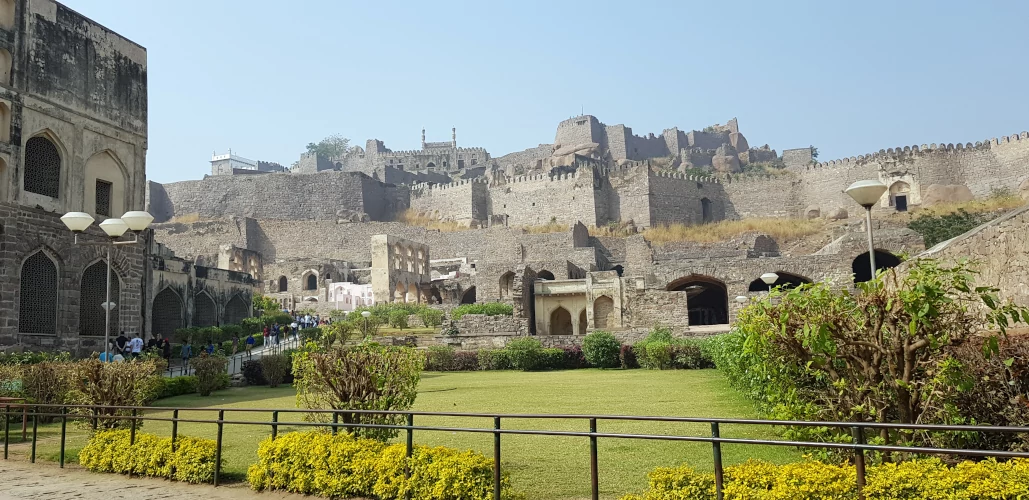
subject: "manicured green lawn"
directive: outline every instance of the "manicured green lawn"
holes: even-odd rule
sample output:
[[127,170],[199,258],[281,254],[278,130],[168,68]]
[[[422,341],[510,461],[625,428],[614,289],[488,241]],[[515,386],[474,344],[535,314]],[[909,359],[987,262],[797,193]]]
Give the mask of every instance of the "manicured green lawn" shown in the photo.
[[[713,370],[671,371],[627,370],[578,370],[540,373],[504,372],[424,373],[414,410],[456,412],[642,415],[755,418],[751,405],[728,387],[721,375]],[[503,435],[501,447],[503,468],[511,473],[514,486],[532,499],[558,499],[589,498],[589,445],[588,438]],[[686,462],[701,470],[712,470],[712,452],[710,444],[645,440],[601,439],[598,446],[600,487],[605,499],[644,488],[647,472],[658,466],[673,466]],[[295,397],[292,387],[227,389],[210,397],[184,396],[158,401],[160,407],[295,408]],[[240,478],[255,459],[258,443],[270,435],[270,427],[226,425],[223,437],[227,474]],[[683,424],[652,422],[598,422],[599,432],[710,436],[710,427],[705,424]],[[492,457],[493,437],[488,434],[416,431],[415,443],[477,450]],[[782,462],[800,459],[800,452],[789,448],[723,444],[723,459],[727,465],[753,458]],[[588,420],[502,420],[503,428],[589,431]],[[449,417],[416,417],[415,425],[492,428],[493,420]],[[41,426],[40,458],[56,459],[58,426]],[[722,437],[774,438],[769,428],[722,426]],[[215,424],[179,423],[179,434],[215,438]],[[225,420],[271,421],[270,413],[228,413]],[[85,443],[84,432],[70,428],[68,451],[77,450]],[[141,431],[170,435],[170,423],[148,422]],[[215,412],[180,411],[180,418],[216,418]],[[281,414],[280,421],[300,420],[300,414]],[[286,425],[279,427],[280,433],[292,430]],[[154,414],[170,417],[170,411]]]

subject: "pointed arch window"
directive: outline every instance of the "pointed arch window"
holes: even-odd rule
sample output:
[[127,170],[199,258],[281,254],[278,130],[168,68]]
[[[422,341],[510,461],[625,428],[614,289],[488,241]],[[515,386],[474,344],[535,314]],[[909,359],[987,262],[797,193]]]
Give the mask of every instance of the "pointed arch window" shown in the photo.
[[[102,306],[107,297],[107,291],[108,269],[106,261],[101,260],[87,267],[83,273],[80,284],[79,330],[81,335],[98,336],[103,336],[107,319],[106,312]],[[111,287],[111,299],[115,304],[115,308],[111,311],[109,335],[116,335],[119,330],[120,283],[117,275],[112,272]]]
[[58,298],[58,274],[57,267],[54,261],[42,251],[38,251],[27,259],[22,265],[20,276],[19,333],[56,335]]
[[24,154],[25,167],[24,172],[24,189],[29,192],[55,198],[59,197],[61,158],[57,146],[47,137],[38,136],[27,139]]

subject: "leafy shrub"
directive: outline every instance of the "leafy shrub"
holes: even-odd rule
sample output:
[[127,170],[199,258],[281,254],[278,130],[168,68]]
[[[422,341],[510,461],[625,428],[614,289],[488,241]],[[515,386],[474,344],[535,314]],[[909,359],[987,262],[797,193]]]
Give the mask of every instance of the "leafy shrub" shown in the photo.
[[49,352],[14,352],[8,353],[4,352],[0,352],[0,365],[17,365],[34,364],[47,361],[54,362],[66,362],[71,360],[71,354],[68,352],[59,352],[55,353]]
[[446,346],[430,346],[426,351],[426,358],[424,368],[429,371],[451,371],[455,369],[455,357],[456,351],[452,347]]
[[21,368],[17,365],[10,365],[0,364],[0,397],[22,397]]
[[478,351],[459,351],[455,353],[454,360],[454,369],[457,371],[475,371],[479,369]]
[[646,338],[633,345],[633,350],[639,365],[644,368],[653,369],[693,369],[714,367],[714,363],[702,347],[701,341],[694,339],[684,339],[674,337],[669,329],[662,328],[655,328]]
[[512,368],[524,371],[534,371],[543,369],[546,361],[546,355],[540,341],[531,337],[523,337],[512,340],[508,343],[505,349],[509,356]]
[[[281,435],[275,440],[265,440],[259,445],[258,462],[248,468],[247,479],[252,488],[259,491],[277,489],[336,498],[363,497],[397,500],[410,496],[414,500],[485,500],[493,498],[493,461],[473,451],[462,452],[442,447],[415,446],[411,459],[406,458],[405,444],[388,445],[376,440],[359,438],[343,433],[333,435],[323,432],[295,432]],[[507,473],[501,479],[502,498],[514,498]],[[407,467],[411,472],[410,478],[404,477]]]
[[542,358],[539,366],[534,369],[536,370],[550,370],[563,369],[565,362],[565,351],[560,348],[544,348],[542,351]]
[[263,369],[259,358],[254,360],[247,360],[242,363],[241,370],[244,380],[248,386],[257,386],[266,385],[269,384],[263,374]]
[[158,397],[159,399],[189,394],[195,394],[197,390],[198,381],[196,376],[177,376],[179,377],[162,378],[163,382],[161,390]]
[[283,354],[264,355],[260,360],[262,374],[270,387],[274,388],[281,384],[291,369],[290,356]]
[[[962,499],[979,498],[1014,499],[1029,496],[1029,460],[1021,458],[1002,463],[991,459],[980,462],[964,461],[952,467],[935,458],[895,463],[885,463],[868,467],[863,495],[868,500]],[[724,473],[724,499],[729,500],[763,499],[784,500],[857,499],[856,472],[851,465],[834,465],[813,461],[778,465],[752,460],[739,465],[727,467]],[[715,500],[714,474],[700,473],[685,465],[675,468],[658,468],[648,474],[648,489],[641,495],[625,495],[622,500]]]
[[478,314],[490,316],[501,315],[513,315],[513,306],[502,303],[484,303],[480,304],[466,304],[460,305],[451,311],[451,318],[455,321],[459,320],[464,314]]
[[70,383],[68,375],[72,363],[52,361],[43,361],[33,364],[26,364],[21,367],[21,381],[22,391],[29,403],[44,404],[60,404],[65,402],[70,388]]
[[997,217],[1000,213],[970,213],[960,207],[956,213],[920,215],[908,223],[908,228],[913,230],[922,235],[927,249],[939,243],[953,238],[971,230],[980,225]]
[[302,341],[307,342],[318,341],[322,339],[323,333],[323,328],[319,327],[310,327],[304,328],[299,330],[299,335]]
[[[164,386],[161,366],[154,360],[135,361],[124,363],[105,363],[97,359],[87,359],[66,366],[71,384],[67,398],[68,402],[81,405],[101,406],[96,412],[102,416],[129,415],[131,410],[116,410],[110,407],[123,406],[145,406],[158,398]],[[99,418],[97,424],[104,428],[115,428],[124,427],[130,424],[129,420]],[[88,409],[79,409],[86,415],[92,412]]]
[[482,350],[478,351],[478,365],[480,370],[507,370],[512,369],[511,359],[508,351],[503,349],[496,349],[492,350]]
[[198,381],[197,388],[198,393],[202,396],[208,396],[215,390],[222,388],[223,382],[220,375],[226,375],[227,359],[222,356],[204,354],[190,361]]
[[137,433],[134,444],[130,444],[130,430],[113,430],[96,432],[79,453],[79,464],[93,472],[109,472],[167,478],[192,483],[202,483],[214,481],[216,441],[182,436],[178,436],[175,442],[175,451],[172,451],[172,442],[170,438],[160,438],[151,434]]
[[[404,347],[386,347],[369,343],[353,347],[338,347],[322,352],[310,350],[298,352],[292,356],[298,406],[306,408],[348,410],[380,410],[401,411],[410,409],[415,399],[425,355],[413,349]],[[345,412],[339,414],[342,423],[368,423],[404,425],[404,416],[395,414],[368,414]],[[360,436],[387,440],[397,436],[397,429],[354,428],[352,432]],[[329,414],[316,413],[307,415],[312,421],[329,421]]]
[[583,340],[582,349],[585,359],[590,365],[601,368],[615,368],[619,366],[619,354],[620,344],[613,334],[605,331],[598,330],[587,335]]
[[619,352],[619,359],[621,368],[626,369],[635,369],[640,367],[636,355],[631,345],[621,345]]
[[444,315],[443,311],[435,309],[427,308],[416,313],[426,327],[437,327],[441,325],[443,321]]
[[589,364],[586,359],[581,346],[563,346],[559,347],[563,352],[563,358],[560,366],[556,367],[558,369],[576,369],[587,368]]
[[388,317],[388,322],[391,327],[400,329],[402,330],[408,327],[408,315],[406,311],[399,310],[391,311]]

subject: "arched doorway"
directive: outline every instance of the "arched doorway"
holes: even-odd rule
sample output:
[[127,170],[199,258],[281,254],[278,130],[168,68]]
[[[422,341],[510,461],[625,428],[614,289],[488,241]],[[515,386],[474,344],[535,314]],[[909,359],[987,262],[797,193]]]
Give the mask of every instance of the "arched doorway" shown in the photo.
[[711,206],[711,201],[707,198],[700,199],[701,207],[702,222],[707,223],[713,221],[713,216]]
[[[106,302],[108,270],[107,263],[101,260],[86,268],[82,276],[80,288],[80,334],[85,335],[100,336],[104,335],[107,316],[102,304]],[[109,333],[116,337],[119,331],[120,303],[120,281],[117,275],[112,273],[111,288],[111,298],[116,307],[111,312]]]
[[249,316],[249,309],[246,303],[239,295],[234,295],[225,306],[224,320],[223,324],[237,324]]
[[166,288],[154,297],[151,316],[152,324],[151,330],[154,337],[161,338],[170,338],[176,329],[184,328],[183,313],[183,303],[180,297],[170,288]]
[[430,286],[430,297],[431,295],[430,303],[437,304],[441,304],[443,303],[442,299],[441,294],[437,286]]
[[666,289],[670,291],[679,291],[687,293],[687,301],[689,313],[689,325],[711,325],[728,323],[728,298],[726,285],[721,281],[713,277],[701,275],[690,275],[670,282]]
[[551,335],[572,335],[573,333],[572,317],[568,310],[562,307],[559,307],[551,313],[550,320],[550,326],[549,331]]
[[555,275],[551,272],[547,270],[542,270],[537,273],[537,280],[555,280]]
[[217,322],[217,315],[215,303],[211,297],[206,292],[201,292],[194,297],[194,309],[192,326],[197,327],[204,327],[215,326]]
[[586,335],[588,328],[588,321],[586,311],[584,308],[579,314],[578,329],[578,335]]
[[307,291],[318,290],[318,283],[317,276],[313,273],[306,275],[305,282],[305,290]]
[[[782,271],[775,271],[779,278],[770,286],[774,288],[792,289],[806,283],[811,283],[812,281],[805,277]],[[752,281],[748,288],[748,292],[765,292],[769,291],[769,285],[759,278]]]
[[910,187],[908,183],[901,181],[897,181],[890,186],[889,191],[889,205],[898,211],[902,212],[908,210]]
[[281,276],[278,281],[278,291],[281,292],[286,292],[288,289],[288,281],[286,277],[285,276]]
[[[852,263],[852,269],[855,283],[867,282],[872,279],[870,264],[869,253],[865,252],[856,257]],[[901,262],[900,258],[887,251],[881,250],[875,250],[876,271],[880,271],[898,266]]]
[[593,306],[594,311],[593,315],[594,321],[594,325],[596,329],[605,329],[610,328],[613,323],[614,304],[612,299],[607,296],[601,296],[596,299]]
[[472,304],[476,303],[476,287],[472,286],[463,293],[461,299],[461,304]]
[[512,296],[515,274],[509,271],[505,273],[500,277],[499,284],[499,294],[501,299],[510,299]]

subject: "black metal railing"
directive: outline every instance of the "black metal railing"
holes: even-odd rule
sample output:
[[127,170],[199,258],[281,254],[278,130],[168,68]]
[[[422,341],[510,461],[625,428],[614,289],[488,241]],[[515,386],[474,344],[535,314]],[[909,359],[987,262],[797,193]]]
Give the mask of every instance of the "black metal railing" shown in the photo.
[[[487,414],[479,413],[342,410],[154,407],[25,404],[15,403],[0,403],[4,411],[4,460],[8,459],[10,439],[10,415],[22,415],[26,408],[32,421],[30,461],[35,462],[39,418],[60,419],[61,433],[59,464],[64,467],[68,419],[90,420],[95,430],[100,420],[130,420],[130,442],[134,443],[137,421],[171,421],[172,447],[177,439],[179,422],[217,425],[216,458],[213,483],[216,487],[220,481],[224,425],[270,426],[270,437],[276,440],[280,426],[329,428],[335,434],[339,428],[397,429],[406,433],[406,450],[408,458],[413,454],[414,431],[491,434],[493,438],[494,478],[494,499],[499,500],[501,493],[501,435],[521,435],[579,437],[588,439],[590,446],[590,479],[592,498],[599,499],[598,439],[656,440],[711,443],[717,499],[723,499],[723,481],[722,444],[737,444],[844,450],[852,452],[857,478],[858,493],[865,486],[865,452],[875,452],[952,455],[1005,458],[1029,458],[1029,452],[868,444],[865,440],[865,430],[888,431],[971,432],[990,434],[1003,433],[1029,433],[1029,427],[976,426],[968,425],[916,425],[888,423],[785,421],[684,417],[552,414]],[[826,427],[849,430],[854,437],[851,443],[801,441],[721,437],[722,425],[777,427]],[[598,432],[598,424],[602,422],[659,422],[710,425],[710,436],[695,436]],[[504,421],[529,420],[576,420],[588,424],[588,432],[502,428]],[[415,426],[415,416],[426,417],[478,418],[493,421],[490,427]],[[406,417],[406,425],[347,423],[339,423],[339,414],[402,415]],[[280,415],[307,414],[331,414],[331,422],[292,421],[280,419]],[[226,420],[226,413],[247,414],[262,413],[271,415],[270,421]],[[180,411],[216,413],[217,419],[179,418]],[[171,417],[146,416],[147,412],[171,412]],[[130,411],[129,415],[109,415],[101,412]]]

